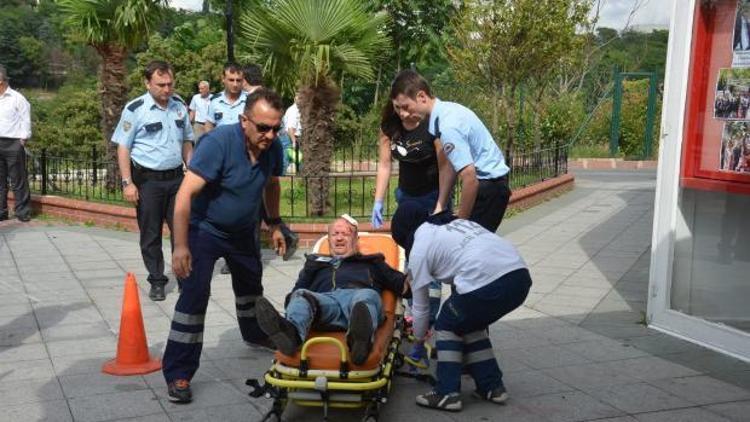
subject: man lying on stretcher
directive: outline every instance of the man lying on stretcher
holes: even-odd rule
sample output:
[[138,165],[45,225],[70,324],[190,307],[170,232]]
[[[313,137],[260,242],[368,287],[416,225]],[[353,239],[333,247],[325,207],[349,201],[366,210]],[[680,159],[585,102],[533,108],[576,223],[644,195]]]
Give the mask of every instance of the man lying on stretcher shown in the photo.
[[311,327],[323,330],[346,330],[351,361],[356,365],[362,365],[369,356],[374,334],[384,317],[380,295],[383,289],[390,290],[398,296],[402,296],[409,284],[404,283],[405,275],[389,266],[381,254],[365,255],[359,254],[357,246],[358,238],[356,225],[343,217],[337,219],[329,226],[328,237],[331,255],[309,254],[292,292],[287,298],[286,317],[282,317],[267,299],[261,297],[256,303],[256,310],[259,326],[282,353],[293,356],[306,337]]

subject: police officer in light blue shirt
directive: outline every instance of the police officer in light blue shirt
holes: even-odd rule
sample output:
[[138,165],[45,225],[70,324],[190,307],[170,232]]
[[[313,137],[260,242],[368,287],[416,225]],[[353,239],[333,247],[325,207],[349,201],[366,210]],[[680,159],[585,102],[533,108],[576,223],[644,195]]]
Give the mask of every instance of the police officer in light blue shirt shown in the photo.
[[[500,224],[506,210],[511,193],[507,176],[510,170],[501,151],[488,130],[473,111],[460,104],[442,101],[434,97],[426,80],[414,70],[404,70],[398,74],[392,84],[390,96],[396,112],[402,120],[422,120],[429,116],[429,132],[438,138],[442,149],[462,183],[462,191],[458,217],[476,222],[491,232],[495,232]],[[444,174],[441,168],[440,178],[445,181],[450,181],[441,185],[436,212],[445,209],[453,183],[454,174]]]
[[183,177],[183,163],[188,163],[192,155],[193,135],[187,107],[181,98],[174,94],[173,70],[167,62],[153,61],[144,70],[145,82],[148,92],[127,104],[111,140],[118,145],[118,163],[122,179],[123,197],[136,206],[142,257],[149,274],[147,279],[151,285],[149,296],[154,301],[165,300],[164,286],[169,282],[165,275],[161,236],[163,224],[166,220],[171,232],[175,197]]
[[243,90],[243,71],[238,65],[231,63],[227,63],[224,67],[222,81],[225,89],[220,93],[214,94],[211,98],[211,100],[206,118],[206,127],[207,131],[219,126],[238,123],[240,114],[244,111],[247,95]]

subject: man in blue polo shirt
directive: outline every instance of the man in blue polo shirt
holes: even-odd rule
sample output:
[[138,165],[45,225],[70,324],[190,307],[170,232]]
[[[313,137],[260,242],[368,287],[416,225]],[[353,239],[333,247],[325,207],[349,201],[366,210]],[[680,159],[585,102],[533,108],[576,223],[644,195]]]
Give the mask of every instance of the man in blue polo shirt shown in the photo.
[[265,205],[274,248],[282,256],[286,246],[279,228],[281,221],[279,214],[280,185],[278,179],[282,171],[282,151],[279,143],[273,141],[281,128],[282,104],[280,97],[272,90],[261,88],[249,96],[238,124],[220,126],[206,134],[198,145],[177,195],[174,217],[175,245],[172,260],[173,271],[182,281],[182,291],[178,299],[163,360],[163,372],[167,383],[170,400],[183,403],[191,401],[190,381],[199,367],[205,316],[209,298],[211,280],[215,263],[222,256],[229,266],[236,303],[237,317],[243,340],[252,345],[270,346],[267,336],[260,330],[255,313],[255,301],[264,294],[261,282],[262,266],[254,232],[259,220],[259,209]]
[[211,96],[205,126],[207,132],[216,127],[233,124],[237,123],[245,108],[247,94],[243,89],[243,72],[239,65],[232,63],[224,64],[222,82],[224,86],[224,90]]
[[[501,151],[488,130],[474,112],[460,104],[441,101],[433,96],[429,84],[421,75],[412,70],[404,70],[398,74],[392,84],[390,96],[396,112],[402,120],[424,119],[429,117],[429,132],[439,138],[445,154],[462,183],[461,201],[457,214],[459,218],[466,219],[476,222],[494,234],[501,223],[511,195],[507,176],[510,170]],[[454,182],[454,175],[441,174],[440,178],[450,179],[450,183],[441,183],[440,192],[436,212],[444,209]]]

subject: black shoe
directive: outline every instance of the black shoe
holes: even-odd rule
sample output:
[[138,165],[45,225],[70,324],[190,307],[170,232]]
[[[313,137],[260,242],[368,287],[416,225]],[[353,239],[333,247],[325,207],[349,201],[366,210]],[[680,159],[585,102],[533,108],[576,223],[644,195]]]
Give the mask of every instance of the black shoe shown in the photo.
[[168,384],[168,397],[170,401],[177,403],[190,403],[192,400],[192,394],[189,381],[184,379],[178,379],[173,382]]
[[260,297],[256,302],[255,307],[258,324],[262,330],[279,350],[284,354],[290,356],[294,356],[301,343],[299,335],[293,324],[281,316],[272,304],[265,297]]
[[440,410],[455,411],[460,411],[462,408],[462,403],[460,395],[457,393],[442,395],[434,391],[433,391],[420,395],[416,397],[416,403],[421,406]]
[[371,347],[373,331],[372,324],[372,319],[369,310],[364,302],[357,302],[354,306],[351,313],[349,325],[349,329],[347,335],[347,342],[349,346],[351,362],[357,365],[361,365],[365,363],[369,355]]
[[30,215],[17,215],[16,217],[19,221],[24,222],[29,222],[31,219]]
[[228,264],[225,263],[220,270],[220,273],[223,274],[230,274],[231,272],[229,268]]
[[289,231],[284,235],[286,246],[286,251],[282,258],[285,261],[289,260],[295,253],[297,249],[299,241],[299,237],[295,232]]
[[149,293],[149,298],[153,301],[164,301],[166,297],[165,293],[165,289],[164,285],[160,285],[152,284]]

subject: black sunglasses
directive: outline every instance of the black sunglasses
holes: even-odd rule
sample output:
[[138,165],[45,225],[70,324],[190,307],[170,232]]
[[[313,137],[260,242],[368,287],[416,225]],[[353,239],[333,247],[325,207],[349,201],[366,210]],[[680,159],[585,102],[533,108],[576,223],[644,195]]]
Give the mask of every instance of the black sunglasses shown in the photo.
[[269,125],[265,124],[260,124],[255,122],[251,119],[247,117],[245,118],[254,125],[255,125],[256,130],[260,133],[266,133],[271,132],[276,133],[280,132],[282,128],[281,124],[274,126]]

